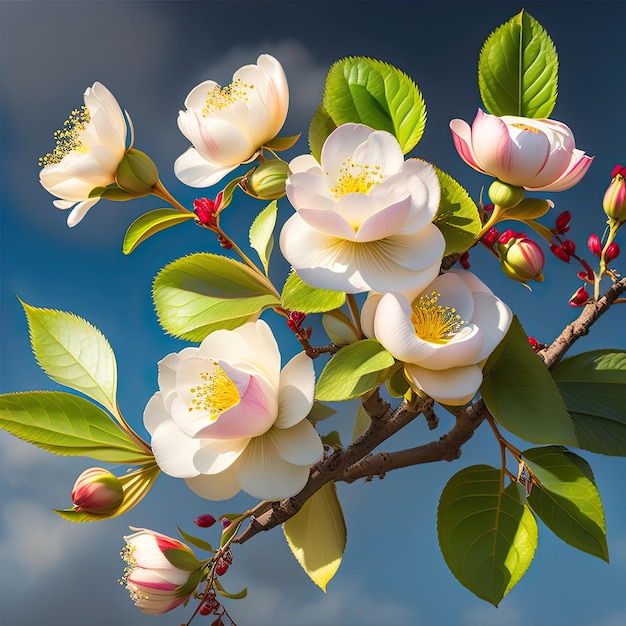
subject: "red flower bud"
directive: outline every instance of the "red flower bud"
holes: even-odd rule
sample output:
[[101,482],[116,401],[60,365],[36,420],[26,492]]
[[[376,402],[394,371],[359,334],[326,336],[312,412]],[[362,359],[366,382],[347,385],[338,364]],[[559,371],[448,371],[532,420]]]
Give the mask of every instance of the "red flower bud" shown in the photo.
[[561,213],[557,216],[555,225],[558,232],[562,234],[564,228],[568,227],[569,223],[571,219],[571,213],[566,210]]
[[574,307],[578,307],[583,305],[587,302],[589,298],[589,294],[587,292],[585,286],[580,287],[570,299],[569,304]]
[[558,258],[563,261],[569,263],[570,261],[570,257],[566,250],[557,244],[550,244],[550,249],[553,254]]
[[589,236],[588,240],[587,245],[592,254],[598,257],[601,257],[602,251],[602,245],[598,236],[594,233]]
[[208,514],[203,514],[199,516],[194,520],[195,524],[200,527],[205,528],[211,527],[216,521],[216,520],[212,515]]
[[620,252],[619,246],[616,242],[612,242],[606,249],[604,255],[605,263],[609,263],[619,256]]
[[563,249],[570,255],[574,255],[576,251],[576,247],[574,242],[570,240],[563,240],[562,245]]
[[493,248],[495,242],[499,235],[497,228],[491,227],[481,238],[481,242],[489,248]]

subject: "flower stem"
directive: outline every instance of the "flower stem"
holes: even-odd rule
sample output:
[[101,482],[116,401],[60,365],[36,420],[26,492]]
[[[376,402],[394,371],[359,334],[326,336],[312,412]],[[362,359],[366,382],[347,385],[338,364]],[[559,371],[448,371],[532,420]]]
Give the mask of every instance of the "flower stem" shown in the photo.
[[186,208],[172,196],[159,179],[154,186],[152,194],[153,195],[162,199],[171,204],[171,206],[184,213],[194,213]]

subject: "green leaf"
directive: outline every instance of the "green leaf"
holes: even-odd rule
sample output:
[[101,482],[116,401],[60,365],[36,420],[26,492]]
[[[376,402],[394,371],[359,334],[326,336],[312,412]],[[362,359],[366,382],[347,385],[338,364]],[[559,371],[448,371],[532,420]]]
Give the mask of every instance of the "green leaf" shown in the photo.
[[151,211],[141,216],[130,225],[125,235],[122,248],[123,253],[127,255],[131,253],[144,241],[156,233],[196,217],[193,213],[182,213],[178,210],[174,209],[165,208]]
[[441,198],[438,210],[433,222],[441,231],[444,236],[446,243],[445,255],[467,250],[473,245],[482,226],[477,206],[463,187],[448,174],[435,167],[441,189]]
[[328,583],[335,574],[341,563],[346,544],[347,532],[342,510],[337,496],[335,483],[330,481],[308,499],[298,513],[283,524],[283,530],[288,544],[295,558],[310,578],[325,592]]
[[159,321],[167,333],[191,341],[202,341],[209,333],[219,329],[233,329],[255,318],[266,308],[281,305],[278,297],[269,281],[243,264],[219,255],[204,253],[197,253],[176,260],[161,270],[154,281],[153,295]]
[[308,134],[309,147],[312,155],[320,162],[322,148],[326,139],[337,126],[325,109],[322,102],[315,112],[310,123]]
[[218,593],[222,596],[231,599],[244,599],[247,595],[247,588],[242,589],[240,592],[234,594],[226,591],[223,587],[218,578],[216,578],[215,583]]
[[146,463],[138,469],[132,472],[122,475],[119,480],[122,485],[124,493],[124,500],[121,506],[111,514],[107,515],[96,515],[82,511],[76,511],[75,509],[55,510],[57,514],[68,521],[75,522],[89,522],[100,521],[119,516],[127,512],[139,503],[149,491],[160,472],[160,469],[155,461]]
[[426,120],[426,108],[421,94],[414,81],[397,68],[385,62],[365,57],[348,57],[335,62],[329,70],[324,88],[323,107],[336,126],[349,122],[362,123],[374,129],[387,131],[396,137],[404,153],[408,153],[419,141],[424,131]]
[[27,316],[32,348],[39,365],[51,379],[84,394],[100,403],[114,414],[117,414],[116,397],[117,369],[114,354],[107,340],[101,332],[87,321],[71,313],[48,309],[36,308],[20,301]]
[[292,147],[296,144],[300,137],[301,133],[296,134],[298,135],[279,137],[275,137],[264,145],[264,147],[267,147],[275,151],[283,151],[288,149]]
[[564,359],[553,369],[552,374],[573,420],[578,440],[578,447],[597,453],[609,455],[626,456],[626,378],[626,351],[603,349],[588,352]]
[[333,291],[329,290],[314,288],[303,282],[294,271],[288,277],[283,288],[281,296],[283,307],[293,311],[299,311],[305,313],[316,313],[329,311],[340,307],[344,304],[346,296],[344,292]]
[[606,541],[606,527],[602,503],[591,468],[585,460],[564,448],[551,446],[542,448],[529,449],[523,453],[524,462],[542,485],[534,484],[528,498],[529,504],[533,510],[552,531],[565,542],[580,550],[591,554],[608,562],[608,549]]
[[497,421],[505,428],[516,435],[532,443],[578,445],[574,424],[567,411],[558,389],[550,373],[541,360],[531,348],[525,332],[515,316],[508,333],[489,359],[484,369],[485,376],[480,392],[488,409]]
[[497,116],[509,115],[533,118],[548,118],[555,105],[557,93],[558,73],[558,57],[552,40],[537,20],[523,10],[493,32],[486,41],[480,53],[478,79],[481,97],[487,110]]
[[176,528],[183,539],[189,543],[200,549],[204,550],[208,552],[214,553],[215,551],[209,543],[202,539],[188,533],[184,532],[181,528],[177,526]]
[[322,401],[341,401],[358,397],[380,385],[389,376],[389,370],[395,363],[393,356],[383,348],[379,342],[373,339],[366,339],[341,348],[328,362],[319,376],[316,391],[316,399]]
[[360,404],[357,410],[354,427],[353,428],[352,437],[351,441],[354,441],[366,433],[371,424],[371,419],[364,407]]
[[250,244],[252,248],[256,250],[262,263],[266,275],[268,275],[268,269],[269,261],[274,245],[273,233],[276,221],[278,207],[276,201],[273,201],[257,216],[251,226],[249,233]]
[[108,414],[88,400],[75,395],[63,392],[32,391],[6,394],[0,395],[0,427],[18,437],[54,454],[69,456],[84,456],[113,463],[137,464],[152,460],[153,457],[135,443],[112,419]]
[[536,521],[527,505],[522,504],[517,484],[513,483],[501,491],[501,470],[485,465],[476,465],[462,470],[453,476],[444,488],[439,502],[437,523],[440,548],[448,566],[456,578],[475,595],[497,606],[502,599],[522,577],[532,561],[537,544],[538,532]]

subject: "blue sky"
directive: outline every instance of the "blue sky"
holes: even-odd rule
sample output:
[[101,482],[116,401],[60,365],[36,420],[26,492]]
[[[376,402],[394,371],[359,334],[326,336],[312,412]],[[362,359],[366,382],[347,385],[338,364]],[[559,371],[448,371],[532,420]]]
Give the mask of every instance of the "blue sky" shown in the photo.
[[[572,127],[579,147],[596,158],[587,177],[573,190],[549,196],[556,204],[552,217],[566,208],[573,213],[571,237],[582,251],[589,232],[601,232],[605,222],[600,203],[615,163],[626,164],[624,112],[623,41],[626,6],[623,2],[186,2],[35,2],[6,0],[0,3],[1,101],[1,177],[0,392],[57,388],[39,369],[30,353],[25,320],[15,295],[32,305],[71,311],[93,322],[109,339],[118,359],[120,404],[127,419],[140,430],[144,405],[156,389],[156,361],[186,344],[163,335],[154,315],[150,295],[152,278],[163,265],[191,251],[220,251],[207,233],[189,223],[154,237],[128,258],[120,253],[124,231],[137,215],[162,205],[155,198],[129,203],[100,202],[74,230],[38,182],[37,158],[52,148],[52,135],[94,81],[103,81],[134,120],[137,147],[152,155],[168,188],[188,206],[202,192],[186,188],[173,177],[173,161],[188,147],[175,122],[188,90],[207,77],[227,84],[234,70],[267,51],[282,61],[290,84],[291,104],[284,135],[304,131],[320,97],[325,73],[332,62],[346,55],[369,55],[395,64],[416,80],[429,107],[426,134],[412,154],[430,160],[457,178],[476,199],[487,179],[465,165],[455,152],[448,128],[450,118],[472,120],[480,103],[476,80],[477,55],[487,34],[524,7],[543,24],[555,41],[560,59],[559,97],[552,117]],[[235,563],[223,581],[229,590],[249,589],[248,600],[228,603],[238,625],[363,626],[383,623],[474,626],[568,623],[572,626],[615,626],[626,622],[623,582],[626,572],[626,532],[621,475],[625,460],[583,453],[593,466],[604,501],[612,563],[608,565],[561,543],[541,524],[537,557],[523,580],[495,610],[461,587],[446,568],[437,546],[435,518],[438,497],[449,476],[471,463],[498,463],[498,449],[487,429],[481,428],[457,462],[410,468],[369,483],[338,486],[348,525],[348,547],[342,566],[324,594],[312,584],[294,561],[278,528],[235,550]],[[116,582],[123,568],[118,553],[129,524],[174,534],[176,525],[193,532],[192,519],[202,512],[217,514],[248,508],[254,501],[241,495],[231,503],[207,503],[190,492],[182,482],[163,476],[143,503],[123,518],[97,524],[73,525],[58,518],[50,509],[68,506],[70,489],[78,473],[94,464],[88,459],[55,457],[0,432],[0,622],[1,626],[182,624],[189,616],[184,609],[157,619],[140,614]],[[574,269],[548,255],[546,281],[530,292],[502,277],[497,266],[481,251],[472,254],[472,267],[518,314],[528,333],[548,343],[575,314],[566,301],[578,286]],[[621,311],[612,310],[573,352],[608,346],[625,348]],[[224,221],[227,231],[244,244],[258,204],[241,197]],[[266,315],[283,345],[285,362],[299,347],[276,316]],[[400,442],[389,441],[385,450],[425,441],[430,436],[421,424],[412,424]],[[349,438],[355,404],[340,412],[332,426]],[[275,256],[272,268],[278,277],[287,267]],[[288,202],[280,202],[280,221],[291,215]],[[294,157],[307,149],[303,138],[289,154]],[[452,425],[451,417],[443,413],[441,433]],[[215,541],[216,529],[205,535]]]

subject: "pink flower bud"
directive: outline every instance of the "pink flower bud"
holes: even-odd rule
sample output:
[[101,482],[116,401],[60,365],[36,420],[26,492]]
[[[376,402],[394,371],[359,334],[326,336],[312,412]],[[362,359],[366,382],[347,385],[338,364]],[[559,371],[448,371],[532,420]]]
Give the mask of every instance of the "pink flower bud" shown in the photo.
[[585,286],[580,287],[570,299],[569,302],[570,306],[579,307],[583,305],[587,302],[589,298],[589,294],[587,292]]
[[123,488],[118,478],[110,472],[101,468],[91,468],[81,473],[74,485],[71,496],[76,510],[98,515],[109,515],[118,509],[124,499]]
[[601,257],[602,251],[602,245],[598,236],[594,233],[589,236],[588,240],[587,245],[592,254],[598,257]]
[[570,240],[565,240],[561,243],[563,248],[568,254],[569,255],[574,255],[576,251],[576,247],[574,242]]
[[568,263],[570,262],[570,257],[566,250],[562,247],[557,244],[550,244],[549,248],[554,255],[561,260]]
[[559,214],[556,219],[555,225],[558,232],[562,234],[564,232],[563,229],[567,227],[569,230],[569,223],[571,219],[571,213],[566,210]]
[[507,247],[501,246],[500,251],[501,266],[505,274],[509,277],[517,281],[525,283],[530,280],[534,280],[539,282],[543,281],[543,276],[542,272],[545,261],[545,257],[539,245],[532,240],[524,237],[520,239],[509,240]]
[[194,523],[199,527],[206,528],[210,527],[217,521],[212,515],[208,514],[203,514],[194,519]]
[[619,246],[616,242],[612,242],[606,249],[604,255],[605,263],[609,263],[619,256],[620,252]]
[[616,221],[621,223],[626,221],[626,180],[622,171],[626,168],[622,168],[619,172],[615,174],[603,197],[603,208],[608,217]]

